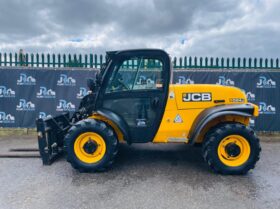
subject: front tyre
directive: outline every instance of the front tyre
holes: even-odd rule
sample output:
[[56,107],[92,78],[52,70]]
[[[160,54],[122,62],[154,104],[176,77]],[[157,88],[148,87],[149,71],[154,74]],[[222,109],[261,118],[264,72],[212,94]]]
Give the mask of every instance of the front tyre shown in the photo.
[[87,119],[80,121],[72,126],[65,138],[65,147],[67,154],[67,161],[71,163],[72,167],[79,170],[80,172],[101,171],[105,170],[112,165],[118,151],[118,141],[111,127],[106,124],[106,123],[92,119]]
[[256,163],[259,159],[261,149],[260,145],[259,140],[252,129],[241,124],[237,123],[233,123],[227,124],[220,125],[212,130],[207,135],[203,143],[203,155],[204,159],[213,171],[223,174],[246,174],[249,170],[254,168]]

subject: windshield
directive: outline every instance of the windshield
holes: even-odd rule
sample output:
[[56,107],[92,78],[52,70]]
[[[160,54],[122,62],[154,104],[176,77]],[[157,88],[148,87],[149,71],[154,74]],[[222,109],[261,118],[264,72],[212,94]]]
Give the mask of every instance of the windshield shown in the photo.
[[106,89],[106,93],[115,92],[125,91],[148,90],[159,90],[163,88],[163,80],[162,76],[163,66],[161,61],[155,58],[135,57],[125,59],[119,63],[118,63],[113,66],[113,71],[111,75]]

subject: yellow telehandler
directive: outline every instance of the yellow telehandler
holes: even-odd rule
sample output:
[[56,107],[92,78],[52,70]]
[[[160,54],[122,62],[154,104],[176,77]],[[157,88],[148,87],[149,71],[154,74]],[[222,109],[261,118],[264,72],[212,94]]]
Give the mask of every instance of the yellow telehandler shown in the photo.
[[178,85],[172,84],[172,67],[169,55],[165,51],[156,49],[138,49],[107,52],[107,60],[94,79],[88,79],[87,83],[90,93],[82,99],[79,109],[70,117],[69,112],[61,115],[37,120],[37,129],[40,154],[45,165],[51,164],[59,156],[65,152],[67,160],[74,168],[84,172],[102,171],[111,166],[118,152],[118,146],[119,142],[134,143],[186,143],[191,145],[198,144],[202,145],[203,158],[213,171],[224,174],[243,174],[254,168],[261,151],[259,139],[249,125],[250,118],[258,116],[258,106],[248,103],[244,92],[235,87],[204,84],[192,84]]

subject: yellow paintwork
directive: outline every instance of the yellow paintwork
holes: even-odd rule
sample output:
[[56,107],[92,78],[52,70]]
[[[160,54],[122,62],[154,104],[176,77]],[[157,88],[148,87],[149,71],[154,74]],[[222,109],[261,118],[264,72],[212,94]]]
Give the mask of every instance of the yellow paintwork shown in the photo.
[[[78,136],[79,137],[75,140],[74,147],[74,152],[78,159],[85,163],[95,163],[99,161],[104,157],[106,150],[106,144],[104,140],[99,134],[92,132],[86,132],[82,134]],[[94,141],[97,145],[97,149],[96,150],[93,154],[89,154],[84,151],[83,146],[90,140]]]
[[[221,162],[227,166],[234,167],[240,166],[244,164],[249,158],[251,151],[250,146],[247,140],[243,137],[239,135],[230,135],[222,139],[222,140],[219,144],[217,151],[218,156]],[[232,157],[227,154],[225,149],[226,145],[231,144],[229,143],[233,143],[240,147],[240,153],[238,156]]]
[[[218,85],[202,84],[171,85],[169,87],[169,94],[163,117],[159,128],[153,141],[155,143],[180,142],[188,143],[190,130],[197,116],[204,110],[217,105],[232,104],[241,104],[248,103],[244,92],[235,87],[231,87]],[[240,116],[230,116],[224,116],[216,120],[210,122],[202,131],[196,142],[201,143],[206,132],[212,127],[220,122],[229,121],[233,121],[248,125],[249,123],[249,118]],[[202,102],[183,102],[182,97],[183,93],[211,93],[212,101]],[[121,131],[116,124],[107,118],[97,113],[95,113],[88,118],[91,118],[103,121],[113,128],[120,142],[124,142],[124,137]],[[254,112],[254,116],[258,116],[258,106],[251,104],[255,107]],[[175,122],[175,119],[178,114],[181,120],[180,122]],[[224,100],[224,102],[218,103],[214,103],[215,100]],[[234,101],[231,99],[242,99],[239,101]]]
[[254,112],[253,113],[254,117],[258,117],[259,115],[259,107],[257,105],[250,103],[250,104],[254,106]]
[[116,124],[107,118],[97,113],[94,113],[93,115],[88,118],[90,118],[103,121],[104,122],[111,126],[114,130],[117,136],[119,141],[121,142],[124,141],[124,137],[121,131]]
[[[155,143],[178,142],[186,142],[187,144],[190,130],[196,118],[204,109],[223,104],[238,104],[247,103],[246,94],[239,89],[235,87],[231,87],[218,85],[202,84],[188,84],[184,85],[169,85],[169,94],[168,99],[163,118],[157,133],[153,141]],[[212,101],[206,102],[183,102],[182,97],[183,93],[212,93]],[[214,121],[205,128],[209,128],[217,123],[221,121],[236,121],[248,125],[249,123],[249,118],[245,118],[240,116],[226,116],[218,119],[221,119],[218,121]],[[182,120],[182,122],[175,122],[174,120],[178,114]],[[255,106],[254,116],[257,116],[258,112],[257,106]],[[225,100],[221,103],[214,103],[214,100]],[[202,142],[203,138],[204,137],[200,137],[196,142]],[[231,99],[241,99],[240,102],[234,101]],[[207,129],[204,129],[203,132],[207,132]],[[205,133],[201,133],[202,136]]]

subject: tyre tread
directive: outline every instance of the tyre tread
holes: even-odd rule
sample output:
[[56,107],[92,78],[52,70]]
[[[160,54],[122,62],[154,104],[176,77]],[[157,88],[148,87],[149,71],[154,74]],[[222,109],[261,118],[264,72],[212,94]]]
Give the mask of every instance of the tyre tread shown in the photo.
[[[248,172],[250,170],[254,168],[257,162],[260,158],[261,147],[259,142],[259,138],[256,135],[252,128],[249,127],[239,123],[227,123],[216,127],[210,130],[208,134],[207,133],[202,147],[203,157],[205,161],[214,172],[222,174],[244,174]],[[213,153],[216,152],[215,145],[215,140],[219,139],[220,134],[226,134],[224,133],[229,132],[233,129],[237,130],[241,130],[247,132],[255,142],[256,147],[257,147],[255,151],[257,155],[253,156],[253,161],[247,165],[242,167],[242,169],[234,171],[229,169],[225,169],[215,162],[213,158]]]
[[[80,121],[71,127],[67,134],[66,134],[64,142],[65,146],[64,147],[66,151],[67,151],[66,156],[67,161],[71,164],[73,168],[78,170],[83,173],[84,172],[101,172],[106,170],[110,167],[111,167],[118,152],[118,140],[115,135],[113,130],[110,126],[103,122],[92,119],[87,119]],[[80,130],[85,128],[91,128],[95,131],[104,133],[103,134],[105,138],[106,137],[109,142],[110,140],[110,149],[108,153],[108,157],[107,159],[103,164],[96,167],[93,166],[92,168],[87,167],[83,167],[75,160],[75,156],[71,155],[68,149],[72,148],[71,144],[74,143],[76,133],[80,131]]]

